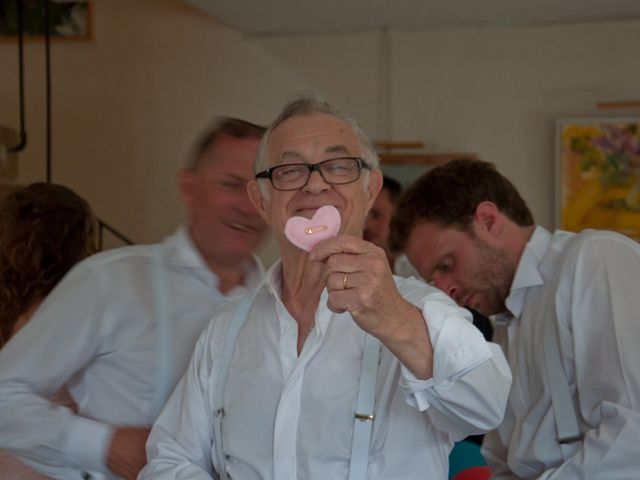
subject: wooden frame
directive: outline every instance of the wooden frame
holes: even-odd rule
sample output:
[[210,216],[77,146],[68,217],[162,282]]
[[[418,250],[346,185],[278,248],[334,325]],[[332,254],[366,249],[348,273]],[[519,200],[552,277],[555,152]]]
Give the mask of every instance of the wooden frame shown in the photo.
[[[476,155],[468,153],[454,153],[448,152],[444,153],[428,152],[411,152],[407,153],[406,150],[419,150],[424,148],[424,143],[417,141],[399,142],[381,141],[377,141],[373,143],[377,150],[381,165],[433,165],[443,163],[453,159],[462,158],[476,158]],[[405,150],[405,152],[397,152],[392,150]]]
[[618,117],[614,118],[593,118],[561,119],[557,121],[556,144],[556,223],[559,228],[571,231],[579,231],[586,228],[615,230],[640,240],[640,117]]
[[[49,6],[50,30],[50,37],[52,41],[85,41],[93,38],[92,26],[93,22],[93,1],[70,1],[58,2],[51,0],[25,0],[23,8],[24,39],[28,42],[35,41],[42,41],[44,37],[44,16],[43,1],[47,1]],[[0,42],[17,41],[17,2],[22,0],[4,0],[0,5]]]

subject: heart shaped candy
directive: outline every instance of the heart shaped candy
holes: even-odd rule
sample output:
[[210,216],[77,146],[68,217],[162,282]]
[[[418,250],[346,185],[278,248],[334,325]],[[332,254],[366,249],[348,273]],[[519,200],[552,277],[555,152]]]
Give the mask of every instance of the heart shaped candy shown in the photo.
[[341,222],[340,213],[336,208],[330,205],[325,205],[317,210],[311,219],[307,219],[303,217],[296,216],[289,218],[285,226],[285,234],[291,243],[307,252],[311,251],[316,244],[323,240],[334,236],[338,233]]

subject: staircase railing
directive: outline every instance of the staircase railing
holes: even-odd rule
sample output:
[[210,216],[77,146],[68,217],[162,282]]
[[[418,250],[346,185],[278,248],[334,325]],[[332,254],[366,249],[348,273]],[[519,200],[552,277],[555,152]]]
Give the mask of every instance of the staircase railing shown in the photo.
[[121,241],[128,245],[132,245],[135,243],[133,241],[113,227],[102,220],[98,218],[97,220],[98,226],[98,250],[101,251],[103,250],[104,238],[104,232],[106,231],[113,235]]

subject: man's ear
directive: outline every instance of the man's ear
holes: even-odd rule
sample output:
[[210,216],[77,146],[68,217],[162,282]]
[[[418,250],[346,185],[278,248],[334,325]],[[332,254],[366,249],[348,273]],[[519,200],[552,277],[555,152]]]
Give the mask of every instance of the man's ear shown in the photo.
[[383,177],[382,172],[378,169],[373,169],[369,174],[369,179],[368,192],[369,196],[367,202],[367,212],[371,209],[379,193],[382,188],[383,181]]
[[504,216],[493,202],[487,201],[483,201],[477,205],[473,218],[473,222],[477,234],[481,232],[492,237],[498,237],[501,233],[504,226]]
[[196,179],[195,174],[191,171],[184,169],[178,173],[178,181],[179,191],[183,202],[189,209],[193,205],[195,201],[196,191]]
[[256,209],[263,220],[268,223],[267,216],[266,208],[267,204],[263,198],[257,180],[250,180],[247,185],[247,192],[252,203]]

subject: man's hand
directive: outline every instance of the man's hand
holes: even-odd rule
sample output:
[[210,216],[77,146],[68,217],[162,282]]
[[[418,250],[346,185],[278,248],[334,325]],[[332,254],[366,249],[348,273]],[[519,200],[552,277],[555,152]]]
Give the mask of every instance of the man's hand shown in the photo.
[[146,457],[145,444],[150,431],[148,428],[121,428],[116,431],[111,442],[107,458],[107,467],[116,475],[128,480],[135,480],[138,474],[146,464]]
[[383,335],[386,320],[390,314],[406,302],[397,290],[389,265],[383,250],[371,243],[350,235],[339,235],[319,243],[313,251],[312,258],[325,264],[324,276],[329,295],[328,307],[336,313],[349,312],[363,329],[377,336]]
[[432,348],[425,322],[419,309],[405,300],[397,288],[384,250],[359,238],[348,235],[339,235],[319,243],[312,252],[311,259],[325,263],[324,279],[329,292],[328,307],[336,313],[349,312],[356,323],[365,331],[379,338],[417,377],[426,379],[432,376]]

